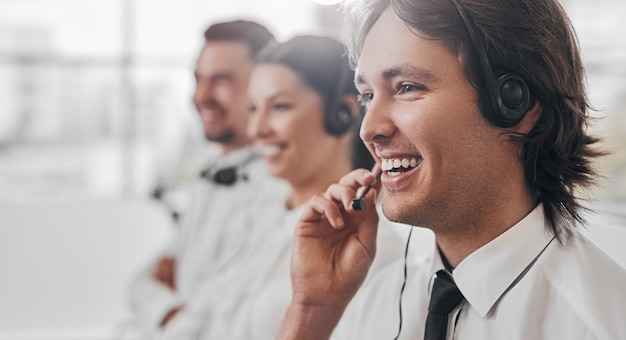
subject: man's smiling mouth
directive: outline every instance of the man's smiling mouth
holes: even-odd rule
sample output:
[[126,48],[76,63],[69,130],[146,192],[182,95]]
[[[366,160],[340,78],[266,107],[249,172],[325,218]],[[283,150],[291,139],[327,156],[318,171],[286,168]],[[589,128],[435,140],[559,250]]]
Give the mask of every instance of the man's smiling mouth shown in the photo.
[[387,159],[383,158],[381,162],[381,167],[383,171],[387,171],[389,173],[394,173],[405,172],[415,168],[420,165],[422,158],[412,157],[410,158],[389,158]]

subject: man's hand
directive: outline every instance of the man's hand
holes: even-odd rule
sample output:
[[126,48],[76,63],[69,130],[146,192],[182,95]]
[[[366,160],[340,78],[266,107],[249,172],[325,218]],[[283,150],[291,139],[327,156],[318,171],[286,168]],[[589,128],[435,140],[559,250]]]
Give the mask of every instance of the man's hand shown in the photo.
[[157,263],[152,273],[153,277],[158,281],[162,283],[173,291],[176,290],[175,276],[176,268],[176,261],[174,257],[170,256],[163,256]]
[[372,188],[366,197],[364,209],[360,211],[352,210],[351,203],[359,187],[373,184],[376,180],[372,173],[359,168],[343,177],[338,184],[331,185],[324,194],[313,197],[307,205],[297,226],[292,257],[291,272],[293,291],[292,301],[281,327],[280,339],[294,339],[299,338],[322,339],[329,337],[343,312],[362,284],[375,256],[377,227],[379,220],[375,205],[375,198],[378,188]]
[[161,323],[161,327],[165,327],[169,322],[173,320],[182,309],[184,307],[180,306],[177,306],[168,312],[163,319]]

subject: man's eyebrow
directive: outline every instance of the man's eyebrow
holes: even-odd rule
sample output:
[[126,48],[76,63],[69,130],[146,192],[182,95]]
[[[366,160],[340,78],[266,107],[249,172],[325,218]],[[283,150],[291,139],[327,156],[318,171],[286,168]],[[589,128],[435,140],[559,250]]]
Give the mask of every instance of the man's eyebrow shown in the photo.
[[194,70],[194,77],[197,79],[201,77],[211,79],[231,79],[235,78],[235,73],[233,70],[227,69],[222,69],[224,70],[219,70],[213,71],[207,74],[206,72],[203,76],[198,70]]
[[217,72],[216,72],[211,75],[211,78],[216,79],[231,79],[235,78],[235,73],[231,70],[221,70]]
[[[417,67],[410,65],[401,65],[399,66],[395,66],[384,69],[381,73],[382,78],[385,80],[389,80],[399,76],[401,76],[404,78],[416,79],[423,82],[427,82],[431,83],[438,82],[439,78],[435,74],[429,70],[422,68]],[[363,84],[367,81],[360,75],[357,75],[355,80],[355,84]]]
[[365,80],[361,75],[357,74],[356,75],[355,82],[354,80],[355,85],[359,85],[367,83],[366,82]]
[[274,101],[284,97],[289,98],[294,95],[293,94],[291,91],[283,90],[282,90],[271,95],[268,99]]

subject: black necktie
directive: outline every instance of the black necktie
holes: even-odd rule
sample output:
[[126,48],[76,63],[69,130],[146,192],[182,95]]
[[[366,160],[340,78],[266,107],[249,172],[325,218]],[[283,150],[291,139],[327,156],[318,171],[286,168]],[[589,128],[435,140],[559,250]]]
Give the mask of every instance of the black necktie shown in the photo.
[[424,340],[445,340],[448,323],[448,316],[451,311],[462,302],[464,298],[451,277],[446,271],[441,270],[437,272],[437,276],[434,281],[428,310],[429,310],[426,322]]

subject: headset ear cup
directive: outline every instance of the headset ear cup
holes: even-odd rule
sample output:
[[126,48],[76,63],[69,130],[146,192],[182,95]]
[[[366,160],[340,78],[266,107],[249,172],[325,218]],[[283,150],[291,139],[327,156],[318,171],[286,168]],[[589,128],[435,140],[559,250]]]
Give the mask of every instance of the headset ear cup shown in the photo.
[[328,112],[326,116],[325,126],[327,131],[332,135],[336,136],[340,136],[346,133],[354,123],[354,117],[346,103],[341,103],[335,112]]
[[523,96],[523,90],[521,84],[515,80],[509,80],[504,82],[500,91],[500,96],[502,104],[506,107],[510,109],[514,109],[518,107],[522,104]]
[[496,92],[491,95],[492,100],[494,100],[493,107],[494,114],[493,123],[498,126],[506,128],[515,126],[521,121],[530,108],[530,91],[525,81],[520,77],[509,73],[505,73],[495,80],[494,88]]

